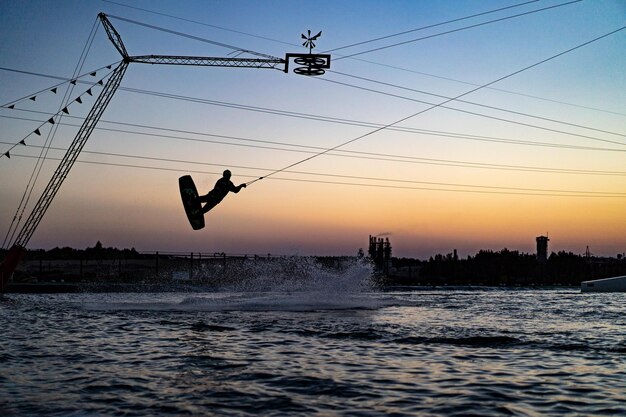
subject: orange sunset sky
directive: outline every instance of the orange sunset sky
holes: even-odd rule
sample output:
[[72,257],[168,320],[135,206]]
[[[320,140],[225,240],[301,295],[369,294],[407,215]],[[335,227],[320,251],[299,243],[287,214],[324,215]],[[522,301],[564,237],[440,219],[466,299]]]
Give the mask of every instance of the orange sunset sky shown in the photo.
[[[0,146],[0,230],[7,246],[13,221],[51,127],[44,122],[59,111],[69,85],[68,99],[82,97],[59,122],[48,155],[23,215],[23,223],[95,100],[84,93],[121,59],[96,19],[98,12],[107,12],[131,55],[162,54],[249,58],[243,49],[279,57],[288,52],[306,53],[300,33],[323,31],[314,52],[332,54],[331,70],[321,77],[306,77],[271,69],[186,67],[130,64],[121,85],[27,246],[33,248],[103,245],[147,251],[189,251],[257,254],[350,255],[367,246],[369,234],[390,237],[394,255],[423,258],[457,249],[462,257],[484,249],[535,252],[535,236],[549,234],[551,251],[568,251],[613,256],[626,251],[626,88],[626,5],[623,1],[359,1],[332,2],[164,1],[58,1],[51,7],[48,2],[7,0],[0,3],[0,122],[3,128]],[[193,232],[183,212],[177,185],[179,175],[192,174],[200,193],[206,193],[228,167],[236,184],[273,174],[226,199],[206,216],[206,228]],[[430,107],[577,47],[569,52],[435,108]],[[73,87],[65,81],[98,70]],[[41,137],[31,133],[44,123]],[[334,151],[319,153],[350,141]],[[208,41],[235,46],[229,49]],[[48,90],[59,83],[56,95]]]

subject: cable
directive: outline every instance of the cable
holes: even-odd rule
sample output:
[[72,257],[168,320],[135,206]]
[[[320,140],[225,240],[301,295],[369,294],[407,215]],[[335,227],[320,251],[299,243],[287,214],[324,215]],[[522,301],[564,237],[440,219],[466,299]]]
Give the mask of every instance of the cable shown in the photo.
[[[223,145],[248,147],[252,148],[284,151],[313,153],[317,151],[326,149],[318,146],[296,145],[290,143],[213,134],[209,133],[142,125],[134,123],[129,123],[101,120],[102,123],[146,129],[150,129],[150,132],[143,132],[124,129],[117,129],[102,127],[95,127],[99,130],[172,139],[206,143],[213,143]],[[406,162],[433,165],[456,166],[460,167],[493,169],[570,174],[617,175],[626,175],[626,172],[567,169],[513,165],[507,164],[489,164],[483,163],[442,159],[438,159],[360,151],[337,150],[337,154],[332,155],[352,158],[378,160],[397,162]],[[243,144],[222,141],[192,138],[153,133],[158,131],[189,134],[197,136],[205,136],[247,142],[291,147],[290,148]],[[29,121],[39,121],[32,119],[20,118],[0,115],[0,117]],[[60,123],[67,126],[78,127],[81,125],[66,123]],[[72,116],[65,116],[72,118],[79,118]],[[0,142],[4,144],[9,144],[9,142]],[[305,150],[297,150],[292,148],[303,149]],[[434,134],[418,132],[422,134]]]
[[[119,90],[180,100],[235,108],[266,113],[328,121],[332,120],[347,121],[343,119],[321,116],[314,116],[309,114],[283,111],[269,108],[249,106],[233,103],[215,101],[211,100],[131,88],[121,86]],[[599,141],[607,141],[596,137],[577,134],[512,120],[445,106],[440,106],[444,108],[473,115],[530,127],[584,138]],[[587,126],[527,114],[500,108],[462,100],[457,101],[511,113],[553,122],[615,135],[624,136],[624,134],[607,131]],[[320,78],[320,80],[371,92],[430,105],[433,103],[359,86],[325,78]],[[345,76],[415,92],[446,98],[450,97],[383,82],[330,70],[330,72]],[[0,67],[0,70],[12,71],[32,75],[60,79],[65,78],[42,74],[16,70]],[[349,121],[351,123],[363,126],[373,126],[362,122]],[[608,141],[607,142],[621,145],[625,143]]]
[[[252,106],[225,102],[221,102],[212,100],[152,91],[125,87],[119,89],[125,91],[190,102],[204,104],[215,105],[264,113],[316,120],[316,118],[302,113]],[[450,108],[439,104],[438,107],[442,107],[460,112],[498,120],[531,127],[542,130],[560,133],[592,140],[606,142],[610,141],[592,136],[573,133],[520,122],[517,122],[509,120],[461,109]],[[391,94],[356,86],[342,82],[323,79],[325,81],[382,94],[393,96],[430,105],[435,105],[432,103],[426,102]],[[331,117],[323,117],[324,120],[332,121],[333,120],[342,120]],[[456,99],[453,98],[444,102],[445,104]],[[624,146],[622,142],[611,142]]]
[[[478,188],[478,190],[470,189],[447,188],[415,187],[396,185],[357,183],[328,181],[292,178],[273,178],[277,180],[281,180],[325,184],[344,185],[383,188],[440,191],[488,194],[520,195],[566,197],[625,198],[626,193],[591,191],[525,188],[519,187],[507,187],[431,182],[364,177],[310,172],[288,171],[282,171],[295,174],[330,177],[366,180],[373,181],[407,183],[447,187],[455,187]],[[222,172],[212,172],[151,166],[93,161],[87,161],[80,159],[76,161],[89,164],[168,171],[220,175]],[[203,165],[212,165],[220,167],[226,167],[226,165],[200,162],[175,161]],[[266,168],[248,167],[240,166],[237,168],[255,170],[266,170]],[[32,156],[16,154],[15,157],[35,158]],[[252,177],[248,175],[240,175],[244,177]]]
[[289,165],[284,168],[271,172],[265,176],[249,182],[250,184],[305,162],[349,144],[357,141],[387,128],[402,122],[452,101],[472,93],[490,85],[511,77],[568,53],[614,34],[626,28],[626,26],[622,27],[583,43],[545,59],[499,78],[486,84],[475,88],[443,102],[400,119],[394,122],[342,143],[327,150]]
[[[320,78],[319,80],[362,90],[379,94],[411,101],[432,106],[440,107],[445,109],[477,116],[519,125],[552,132],[608,143],[622,146],[626,146],[626,143],[612,140],[597,138],[592,136],[579,134],[526,123],[470,111],[433,103],[425,101],[407,97],[359,86],[325,78]],[[449,98],[446,103],[457,100],[454,98]],[[613,134],[622,136],[621,134],[613,133]],[[592,128],[587,129],[596,130]]]
[[[119,90],[123,91],[191,102],[264,113],[311,120],[365,127],[379,127],[383,125],[368,122],[302,113],[239,104],[170,94],[126,87],[120,87]],[[505,143],[528,146],[551,147],[557,148],[600,151],[620,151],[619,149],[557,144],[546,142],[527,141],[506,139],[486,136],[462,134],[453,132],[446,132],[411,128],[407,127],[391,127],[388,129],[396,131],[470,140],[497,143]],[[555,131],[559,133],[600,141],[606,140],[595,137],[546,128],[536,125],[522,123],[507,119],[497,118],[493,116],[442,106],[457,111],[479,116],[531,127],[542,130]],[[376,93],[428,104],[432,103],[419,101],[415,99],[358,86],[337,81],[327,80],[331,82]],[[28,111],[21,109],[14,109],[22,111]]]
[[[227,31],[282,44],[291,46],[300,47],[301,45],[282,41],[262,36],[197,21],[180,17],[143,8],[136,7],[109,0],[102,0],[102,1],[124,7],[183,21]],[[602,109],[565,102],[522,93],[512,91],[498,88],[487,88],[492,90],[555,103],[570,106],[582,108],[595,111],[620,115],[624,116],[626,114]],[[445,80],[469,85],[478,86],[478,84],[467,82],[452,78],[434,75],[396,66],[376,62],[359,58],[351,58],[361,62],[382,66],[393,69]],[[402,32],[371,40],[371,41],[378,40],[428,28],[429,26],[424,27]],[[479,14],[432,25],[430,27],[478,16]],[[509,8],[515,7],[538,1],[534,0],[529,2],[511,6]],[[497,9],[495,10],[482,13],[487,14],[493,12],[503,10]],[[330,50],[326,52],[334,51],[348,47],[348,46]],[[353,43],[351,46],[358,45]]]
[[[530,114],[503,108],[499,107],[482,104],[465,100],[455,100],[458,102],[500,111],[551,122],[595,131],[612,135],[626,137],[626,134],[622,133],[613,132],[601,129],[577,124],[545,117]],[[402,86],[359,76],[344,73],[332,70],[328,70],[325,72],[336,74],[369,82],[423,94],[445,99],[449,99],[451,97],[425,91]],[[383,94],[388,95],[384,92],[378,92],[374,90],[367,90]],[[459,110],[449,107],[444,107],[453,110]],[[356,88],[360,88],[359,86],[349,85]],[[397,96],[401,98],[410,99],[405,97]],[[427,104],[431,104],[433,103],[421,102]],[[478,114],[479,116],[483,116],[482,114]],[[620,144],[624,143],[614,142]]]
[[581,0],[575,0],[531,11],[509,16],[488,21],[440,33],[426,36],[419,38],[405,41],[360,52],[333,59],[336,61],[361,55],[368,53],[390,48],[432,38],[465,30],[489,24],[506,20],[539,12],[564,6],[583,1]]
[[[626,113],[603,109],[572,103],[547,98],[518,92],[494,87],[488,87],[485,89],[499,92],[548,102],[573,107],[621,116],[626,116]],[[449,77],[439,76],[410,69],[358,58],[350,58],[361,62],[392,69],[438,79],[459,83],[471,86],[479,86],[479,84],[464,81]]]
[[12,105],[16,104],[21,101],[38,95],[44,92],[47,92],[69,82],[75,81],[78,82],[80,78],[84,77],[88,75],[92,76],[99,71],[106,68],[110,69],[112,65],[118,64],[121,61],[116,61],[118,62],[105,66],[104,66],[77,76],[76,78],[70,79],[63,77],[48,76],[43,74],[25,71],[11,69],[3,67],[0,67],[0,70],[2,70],[30,75],[41,76],[49,78],[55,78],[64,81],[51,86],[33,93],[27,95],[15,100],[13,100],[2,105],[0,107],[7,108]]
[[[213,134],[209,133],[142,125],[134,123],[126,123],[103,120],[100,122],[116,125],[127,126],[144,129],[150,129],[149,133],[129,130],[100,127],[95,128],[101,130],[140,135],[148,135],[152,137],[159,137],[205,143],[213,143],[234,146],[239,146],[282,151],[311,153],[325,149],[320,147],[297,145],[289,143]],[[329,154],[336,156],[384,161],[458,167],[492,169],[519,171],[574,174],[605,175],[623,175],[623,172],[608,171],[578,170],[498,164],[488,164],[473,162],[426,158],[358,151],[338,150],[339,154]],[[510,140],[481,138],[470,136],[461,136],[457,134],[447,132],[417,131],[411,133],[475,140],[483,140],[491,142],[500,142],[523,145],[546,146],[589,151],[608,150],[612,149],[567,146],[536,143],[516,143]],[[235,144],[228,142],[167,135],[153,133],[159,131],[179,133],[220,138],[255,143],[283,146],[283,147],[253,145],[245,144]],[[39,120],[0,115],[0,117],[20,120],[40,122]],[[69,123],[64,124],[68,126],[79,127]],[[308,149],[306,150],[296,150],[292,148]],[[46,113],[29,111],[35,113]],[[291,147],[288,150],[285,146]],[[72,116],[65,117],[76,118]]]
[[262,36],[256,35],[241,31],[231,29],[206,23],[198,21],[180,17],[169,14],[158,12],[143,8],[132,6],[114,1],[110,0],[101,0],[101,1],[132,9],[141,11],[182,21],[195,24],[218,29],[230,32],[244,35],[256,38],[270,41],[286,45],[300,47],[300,45],[286,42]]
[[266,58],[271,59],[280,59],[280,58],[239,47],[230,45],[224,43],[213,41],[203,38],[192,35],[187,34],[169,29],[163,28],[153,25],[148,24],[117,16],[107,15],[109,17],[124,21],[130,23],[161,31],[179,36],[184,37],[198,41],[222,47],[236,51],[239,51]]
[[[0,154],[0,158],[6,155],[16,147],[23,143],[29,136],[36,132],[39,132],[43,126],[49,123],[55,124],[60,122],[62,116],[70,105],[75,102],[81,102],[80,97],[85,94],[85,92],[71,102],[66,101],[56,113],[52,114],[21,109],[13,107],[21,100],[24,100],[27,96],[19,100],[13,101],[10,105],[0,106],[3,108],[7,108],[11,110],[22,111],[26,111],[44,114],[51,117],[44,121],[30,119],[32,121],[36,121],[40,123],[38,127],[12,146],[7,150]],[[91,86],[86,93],[92,96],[91,89],[102,82],[101,80],[109,76],[113,72],[111,71],[96,83],[92,83]],[[55,88],[65,83],[60,83],[55,86],[48,89],[40,90],[43,91],[48,91]],[[79,78],[67,80],[71,83],[74,83]],[[69,94],[67,92],[64,100],[66,100]],[[55,117],[59,117],[55,123],[54,119]],[[9,117],[7,116],[0,116],[1,117]],[[95,75],[95,72],[91,73]]]
[[501,11],[526,5],[536,2],[540,0],[532,0],[521,3],[496,9],[467,16],[429,25],[380,37],[335,48],[322,52],[324,53],[328,53],[361,45],[398,36],[435,27],[444,25],[485,15]]
[[[29,202],[42,169],[50,147],[59,125],[56,125],[49,131],[34,168],[23,194],[15,214],[3,241],[2,247],[4,248],[7,242],[11,242],[14,238],[24,213]],[[72,79],[76,79],[83,66],[96,34],[98,26],[98,20],[96,17],[90,33],[81,53],[73,74]],[[71,93],[73,85],[71,83],[66,90],[57,114],[62,111],[62,109],[66,107],[68,98]],[[62,118],[62,113],[59,119],[59,122]]]
[[[525,146],[544,147],[585,151],[626,152],[626,149],[606,148],[560,144],[553,143],[501,138],[488,136],[474,135],[451,132],[393,126],[388,128],[390,130],[407,133],[467,140]],[[310,114],[289,112],[273,109],[253,107],[230,103],[220,102],[203,99],[203,103],[220,107],[239,109],[297,118],[354,126],[374,128],[384,126],[384,125],[368,122],[346,119],[335,118]],[[102,120],[102,122],[145,128],[198,135],[213,136],[238,140],[256,141],[252,139],[243,139],[230,136],[206,134],[206,133],[182,130],[161,128],[136,124]],[[20,118],[15,116],[1,116],[0,117],[21,120],[40,122],[40,120]],[[13,109],[18,111],[48,115],[48,113],[19,109]],[[282,145],[295,146],[287,143],[278,143]],[[120,90],[128,90],[120,86]],[[259,142],[274,143],[268,141]],[[71,118],[74,116],[65,116]]]
[[[265,40],[290,46],[300,47],[301,45],[287,42],[263,36],[210,24],[169,14],[133,6],[110,0],[101,0],[107,3],[114,4],[123,7],[141,11],[182,21],[218,29],[229,32],[240,34],[259,39]],[[328,53],[376,41],[394,37],[418,31],[464,20],[492,13],[522,6],[540,1],[541,0],[532,0],[521,3],[484,12],[479,13],[438,23],[389,35],[336,48],[323,52]]]
[[[531,66],[524,69],[524,70],[533,67],[540,64],[538,63]],[[562,53],[548,59],[552,59],[563,54],[564,53]],[[509,75],[506,77],[501,78],[500,80],[503,79],[515,74],[515,73],[513,74]],[[499,80],[497,80],[491,83],[489,84],[492,84]],[[543,60],[545,61],[539,62],[541,63],[546,61],[548,60]],[[518,73],[522,71],[523,70],[519,70],[521,71],[515,72]],[[571,50],[576,49],[576,48],[572,48]],[[581,45],[577,47],[577,48],[579,47],[583,45]],[[469,94],[469,92],[464,94]],[[310,159],[309,157],[307,160]],[[565,51],[568,52],[570,52],[569,51]],[[607,36],[609,35],[604,35]],[[589,43],[592,41],[588,42]],[[474,91],[477,89],[473,90]],[[381,130],[383,129],[378,129]],[[397,121],[396,123],[398,123]]]
[[[366,152],[338,150],[339,153],[331,153],[327,155],[337,157],[391,162],[467,168],[527,172],[558,174],[595,175],[604,176],[626,176],[626,171],[606,171],[541,167],[498,164],[493,164],[426,158],[410,157],[399,155],[379,154]],[[235,144],[227,142],[204,140],[149,133],[137,132],[116,129],[98,128],[102,130],[154,137],[162,137],[170,139],[227,145],[269,150],[314,154],[317,153],[313,149],[324,149],[320,147],[297,146],[303,150],[243,144]],[[151,159],[159,159],[172,162],[177,160],[137,156],[115,153],[107,153],[83,151],[87,153],[105,154],[112,156],[116,156]],[[27,145],[31,147],[38,147],[35,145]],[[64,150],[59,147],[55,150]]]
[[[109,0],[101,0],[116,5],[166,17],[231,32],[286,45],[300,47],[300,45],[286,42],[262,36],[201,22],[151,10],[132,6]],[[326,53],[366,43],[393,37],[412,32],[434,27],[491,13],[528,4],[539,1],[540,0],[533,0],[527,2],[468,16],[447,21],[386,36],[341,47],[336,48],[326,51]],[[608,113],[625,116],[625,114],[617,112],[555,100],[498,88],[488,88],[492,90],[555,103],[570,106],[582,108],[595,111]],[[351,58],[363,62],[403,71],[415,73],[426,76],[470,85],[477,86],[479,85],[447,77],[444,77],[390,65],[357,58]]]

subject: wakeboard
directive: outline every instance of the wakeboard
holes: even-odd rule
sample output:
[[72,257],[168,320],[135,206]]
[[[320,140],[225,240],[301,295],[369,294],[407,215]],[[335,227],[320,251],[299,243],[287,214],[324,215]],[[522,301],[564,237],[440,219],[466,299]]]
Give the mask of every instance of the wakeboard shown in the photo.
[[184,209],[190,224],[194,230],[204,229],[205,223],[200,201],[198,201],[198,193],[194,181],[190,175],[184,175],[179,178],[179,185],[180,193]]

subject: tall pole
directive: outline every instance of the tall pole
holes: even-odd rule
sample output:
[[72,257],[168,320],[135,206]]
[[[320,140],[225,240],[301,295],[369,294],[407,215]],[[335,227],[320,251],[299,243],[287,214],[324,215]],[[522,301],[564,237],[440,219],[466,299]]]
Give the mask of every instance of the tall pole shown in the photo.
[[14,244],[22,247],[26,246],[57,193],[99,120],[120,84],[122,78],[128,66],[128,62],[122,61],[115,69],[102,90],[71,144],[36,204],[23,227],[15,240]]
[[4,292],[6,286],[25,251],[26,246],[60,188],[104,111],[115,93],[128,66],[128,62],[122,61],[115,69],[104,86],[97,99],[58,166],[48,184],[24,224],[5,259],[0,266],[0,294]]

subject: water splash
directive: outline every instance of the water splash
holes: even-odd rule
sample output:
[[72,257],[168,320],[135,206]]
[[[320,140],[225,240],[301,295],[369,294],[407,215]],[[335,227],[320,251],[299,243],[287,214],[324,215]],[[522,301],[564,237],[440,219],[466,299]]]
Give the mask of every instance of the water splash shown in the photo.
[[293,256],[274,259],[268,262],[259,262],[251,260],[233,266],[221,276],[217,283],[217,289],[224,291],[247,292],[300,292],[355,293],[373,290],[373,272],[371,264],[363,260],[352,258],[335,260],[332,265],[324,265],[315,258]]
[[326,309],[374,308],[370,299],[365,300],[361,295],[374,289],[373,272],[370,263],[353,258],[335,261],[333,265],[324,265],[315,258],[294,256],[276,259],[269,262],[259,262],[252,260],[240,264],[223,275],[217,286],[219,292],[232,295],[225,298],[186,297],[180,304],[188,307],[192,305],[197,309],[216,308],[223,310],[257,310],[304,311]]
[[183,298],[177,301],[159,302],[106,303],[90,304],[85,308],[101,310],[145,310],[214,311],[306,311],[348,309],[375,309],[385,305],[384,300],[374,299],[366,295],[376,288],[371,264],[365,260],[354,258],[333,259],[332,265],[322,263],[315,258],[294,256],[262,261],[252,259],[222,267],[213,266],[201,268],[195,273],[199,280],[210,286],[210,292],[200,291],[194,294],[181,294]]

